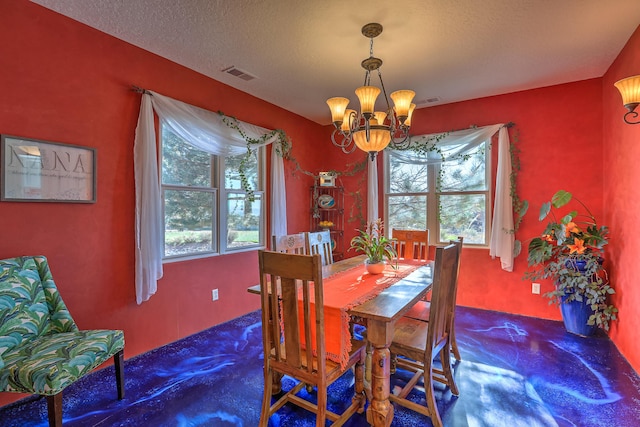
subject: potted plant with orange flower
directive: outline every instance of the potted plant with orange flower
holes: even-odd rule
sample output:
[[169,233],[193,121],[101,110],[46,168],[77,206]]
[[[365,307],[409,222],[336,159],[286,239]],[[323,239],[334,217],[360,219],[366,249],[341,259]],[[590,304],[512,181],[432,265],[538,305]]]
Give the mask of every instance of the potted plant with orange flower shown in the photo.
[[[592,335],[598,327],[608,331],[611,321],[616,320],[617,308],[608,302],[608,296],[615,293],[609,282],[607,271],[603,266],[604,247],[607,243],[608,227],[598,225],[595,218],[586,205],[566,191],[560,190],[552,197],[551,201],[543,204],[540,210],[539,221],[551,217],[540,237],[533,238],[528,246],[528,262],[530,269],[525,275],[525,279],[554,279],[555,290],[544,295],[550,298],[550,303],[560,304],[565,326],[569,332],[581,335]],[[573,200],[578,203],[585,212],[579,213],[575,209],[558,219],[554,210],[561,208]]]

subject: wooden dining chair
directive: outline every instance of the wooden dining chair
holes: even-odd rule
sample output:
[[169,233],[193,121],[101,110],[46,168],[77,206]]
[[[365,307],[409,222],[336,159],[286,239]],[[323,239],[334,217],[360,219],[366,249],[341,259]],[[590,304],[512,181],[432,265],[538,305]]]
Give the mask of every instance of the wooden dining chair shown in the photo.
[[[260,420],[260,427],[267,427],[270,417],[287,403],[293,403],[316,414],[316,427],[324,427],[327,419],[335,426],[342,426],[355,412],[363,413],[366,400],[364,389],[364,341],[353,340],[349,358],[344,369],[336,362],[328,360],[326,356],[324,320],[322,267],[320,255],[299,255],[264,251],[260,250],[259,256],[262,320],[262,333],[264,353],[264,392]],[[327,409],[328,387],[353,367],[355,372],[355,393],[350,405],[340,415]],[[276,375],[287,375],[300,382],[272,403],[273,380]],[[316,389],[317,396],[316,403],[307,400],[297,394],[308,384]]]
[[395,241],[396,249],[399,258],[408,259],[412,259],[427,260],[429,256],[429,230],[416,230],[392,229],[392,237]]
[[[455,336],[455,311],[457,296],[457,292],[460,264],[463,241],[463,237],[459,235],[458,240],[449,242],[458,246],[458,256],[456,264],[456,279],[454,283],[454,286],[451,291],[453,292],[453,299],[451,300],[450,315],[450,323],[449,327],[451,342],[451,350],[456,360],[460,361],[461,357]],[[404,316],[427,322],[430,314],[430,301],[418,301]]]
[[[458,395],[458,390],[454,380],[450,362],[449,308],[453,297],[451,290],[455,284],[458,253],[458,247],[454,243],[444,247],[436,248],[430,315],[428,322],[405,317],[400,318],[395,326],[394,336],[390,347],[390,351],[400,356],[397,361],[398,367],[414,373],[412,377],[405,385],[399,393],[390,395],[391,401],[417,412],[430,417],[434,427],[442,427],[442,422],[436,404],[434,389],[434,360],[439,356],[441,362],[444,381],[454,395]],[[408,399],[407,397],[421,379],[423,380],[426,405],[422,405]]]
[[307,254],[305,233],[297,233],[295,234],[284,235],[278,236],[272,236],[272,251],[279,252],[298,254]]
[[334,264],[331,236],[330,231],[321,231],[319,232],[307,232],[306,235],[307,255],[321,254],[322,265]]

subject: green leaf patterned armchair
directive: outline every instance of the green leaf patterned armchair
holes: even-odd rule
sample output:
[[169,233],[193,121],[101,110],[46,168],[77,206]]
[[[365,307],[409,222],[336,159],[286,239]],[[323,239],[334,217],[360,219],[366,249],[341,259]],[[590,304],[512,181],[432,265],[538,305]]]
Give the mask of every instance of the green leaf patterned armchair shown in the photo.
[[26,256],[0,260],[0,391],[36,394],[47,396],[49,424],[53,427],[62,426],[62,390],[109,359],[114,357],[118,398],[124,398],[123,354],[124,348],[124,335],[122,330],[79,330],[63,301],[53,280],[46,257],[42,256]]

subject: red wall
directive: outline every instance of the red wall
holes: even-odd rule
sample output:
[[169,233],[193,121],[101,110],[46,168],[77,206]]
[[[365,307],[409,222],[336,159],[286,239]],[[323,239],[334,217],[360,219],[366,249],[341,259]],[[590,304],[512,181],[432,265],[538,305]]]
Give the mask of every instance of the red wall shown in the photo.
[[617,292],[614,299],[619,309],[619,321],[614,326],[610,335],[622,353],[637,371],[640,371],[640,340],[638,340],[638,330],[640,326],[640,295],[639,276],[635,269],[640,257],[640,241],[634,237],[640,220],[640,169],[637,162],[640,157],[640,124],[633,125],[625,124],[622,118],[627,110],[623,107],[620,94],[612,84],[620,79],[640,74],[640,26],[635,32],[603,78],[602,87],[604,115],[603,137],[604,145],[602,155],[605,173],[603,177],[605,210],[606,223],[611,227],[611,243],[607,255],[610,264],[611,280],[614,284]]
[[[97,148],[97,204],[85,204],[0,202],[3,230],[0,245],[0,258],[41,254],[49,258],[54,278],[69,309],[81,328],[117,328],[126,331],[126,359],[259,308],[259,299],[245,292],[247,287],[258,283],[256,251],[167,264],[156,295],[141,305],[136,305],[134,290],[134,187],[133,154],[134,133],[140,105],[140,95],[130,90],[131,85],[137,85],[213,111],[221,111],[263,127],[284,129],[294,143],[293,153],[305,169],[310,169],[325,130],[321,126],[171,62],[27,1],[0,1],[0,113],[0,133]],[[289,209],[288,224],[291,231],[306,230],[309,223],[308,210],[310,177],[302,174],[291,175],[293,165],[288,162],[288,205],[296,208]],[[16,399],[16,394],[0,393],[0,405]],[[213,288],[219,288],[220,300],[212,303],[210,296]]]
[[[498,123],[515,122],[516,126],[510,129],[511,140],[520,150],[521,171],[518,176],[518,193],[521,199],[529,201],[531,207],[516,236],[526,245],[525,240],[537,235],[543,230],[543,224],[538,222],[538,210],[559,188],[572,192],[587,204],[597,217],[602,217],[602,110],[600,78],[584,81],[416,110],[411,134],[433,133]],[[501,271],[499,259],[490,259],[488,249],[464,248],[462,257],[458,301],[461,305],[552,319],[561,319],[558,307],[548,305],[548,299],[531,293],[531,282],[522,280],[527,266],[525,253],[516,258],[513,273]],[[552,282],[542,282],[542,293],[552,290]],[[580,105],[579,121],[574,110],[567,105]],[[495,139],[493,172],[495,176],[497,145]],[[577,174],[573,164],[581,165]]]
[[[12,42],[0,44],[0,133],[98,148],[98,201],[94,204],[30,203],[0,202],[0,216],[5,224],[0,242],[0,258],[40,253],[49,256],[53,274],[67,305],[81,328],[124,328],[127,358],[259,308],[257,297],[246,294],[246,288],[258,282],[256,251],[167,264],[156,295],[142,305],[136,306],[134,292],[134,205],[133,142],[141,95],[130,90],[131,85],[138,85],[213,111],[218,110],[264,127],[284,129],[293,141],[293,154],[303,169],[315,173],[328,169],[345,170],[347,164],[363,160],[360,154],[344,155],[328,141],[331,130],[29,2],[18,0],[0,2],[0,39]],[[599,218],[604,214],[603,201],[620,209],[609,209],[605,218],[616,234],[633,228],[632,219],[637,219],[637,200],[630,200],[640,173],[627,167],[637,149],[639,128],[620,125],[621,107],[609,84],[597,79],[418,110],[415,114],[413,134],[428,133],[512,121],[516,123],[522,166],[518,181],[520,198],[530,201],[532,211],[526,218],[517,236],[523,240],[540,233],[536,210],[558,189],[563,188],[582,198]],[[521,280],[527,264],[523,256],[516,260],[514,273],[502,272],[499,260],[491,260],[486,249],[464,249],[462,262],[459,304],[559,320],[558,309],[547,304],[547,300],[530,292],[530,283]],[[640,298],[633,286],[631,261],[638,252],[638,243],[623,243],[612,239],[610,265],[615,268],[622,322],[611,335],[637,370],[639,352],[629,332],[637,326],[637,313],[632,304]],[[288,232],[304,231],[309,228],[309,188],[313,178],[296,170],[294,162],[287,162]],[[632,59],[629,45],[604,79],[615,79],[614,74],[638,74],[638,59]],[[344,178],[347,207],[356,203],[353,194],[359,190],[366,208],[366,181],[359,175]],[[220,289],[220,302],[209,301],[212,288]],[[18,395],[0,394],[0,406]],[[603,137],[603,104],[607,131]],[[351,230],[345,237],[345,245],[356,231]],[[630,44],[638,49],[637,33]],[[551,283],[543,283],[543,292],[551,289]]]
[[[544,225],[538,221],[538,211],[542,203],[548,200],[559,188],[571,191],[588,205],[597,217],[601,217],[602,211],[602,107],[599,79],[584,81],[417,110],[412,132],[416,134],[437,132],[464,128],[473,125],[482,126],[497,123],[515,122],[516,126],[510,129],[511,139],[521,151],[519,156],[522,168],[518,176],[518,193],[521,199],[530,201],[530,212],[525,217],[516,236],[526,247],[526,240],[540,234]],[[522,279],[527,266],[526,254],[516,258],[513,273],[501,271],[499,259],[490,259],[488,249],[464,249],[462,258],[458,303],[462,305],[553,319],[560,319],[559,309],[548,305],[547,299],[531,293],[531,283]],[[576,121],[576,112],[567,105],[580,105],[580,118]],[[553,284],[542,282],[542,293],[551,290]],[[581,173],[577,173],[572,164],[580,164]],[[494,175],[497,150],[494,150]]]

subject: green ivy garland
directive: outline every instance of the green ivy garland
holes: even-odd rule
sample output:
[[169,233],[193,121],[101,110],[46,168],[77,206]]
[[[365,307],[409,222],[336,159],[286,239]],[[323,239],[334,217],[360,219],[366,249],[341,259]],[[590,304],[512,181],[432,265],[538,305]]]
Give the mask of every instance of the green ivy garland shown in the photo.
[[238,171],[240,176],[241,187],[246,193],[247,200],[253,202],[255,199],[254,191],[246,175],[246,168],[248,163],[251,159],[252,147],[264,145],[266,141],[276,136],[276,153],[285,159],[289,156],[291,148],[291,142],[283,129],[276,129],[262,135],[258,138],[250,138],[240,127],[236,118],[231,116],[227,116],[219,110],[218,113],[222,118],[223,123],[229,127],[236,130],[247,143],[247,150],[239,165]]
[[[295,166],[294,172],[300,172],[311,177],[317,177],[314,173],[304,169],[291,153],[292,143],[284,130],[280,129],[273,130],[257,138],[251,138],[239,127],[237,119],[231,116],[226,116],[223,112],[218,111],[227,126],[237,131],[247,143],[247,152],[241,161],[239,167],[239,171],[242,189],[246,192],[247,200],[255,201],[255,195],[246,175],[246,166],[251,157],[251,148],[262,145],[268,140],[276,136],[276,153],[284,159],[292,162]],[[515,215],[514,229],[506,231],[515,234],[519,228],[523,217],[528,209],[528,202],[519,198],[517,191],[517,177],[521,167],[519,157],[520,151],[516,144],[519,140],[519,133],[514,132],[509,149],[512,165],[512,171],[510,175],[510,194],[512,198],[513,211]],[[436,144],[448,136],[450,132],[445,132],[428,137],[424,136],[407,144],[402,145],[392,144],[387,148],[402,151],[410,150],[419,155],[426,156],[430,152],[438,153],[444,162],[444,154]],[[364,185],[366,164],[369,158],[367,154],[362,160],[347,165],[347,170],[342,172],[334,170],[328,171],[337,177],[361,175],[356,188],[362,188]],[[363,228],[366,224],[363,214],[363,202],[361,190],[348,193],[355,200],[351,207],[351,214],[347,221],[352,222],[358,220]],[[440,169],[436,184],[436,190],[440,192],[444,170]],[[514,257],[520,253],[521,245],[520,241],[515,240]],[[468,160],[472,155],[464,154],[454,158]],[[315,199],[319,196],[315,193],[313,207],[317,206]],[[507,127],[513,127],[514,123],[509,123]]]
[[[521,222],[529,207],[528,201],[520,199],[517,190],[517,178],[521,168],[520,157],[519,159],[520,151],[516,144],[519,142],[519,132],[513,131],[512,142],[509,147],[512,166],[512,170],[510,176],[510,194],[512,198],[512,205],[515,218],[513,230],[508,230],[508,232],[515,234],[519,228]],[[514,257],[519,255],[521,251],[521,244],[520,240],[516,239],[514,241]]]

